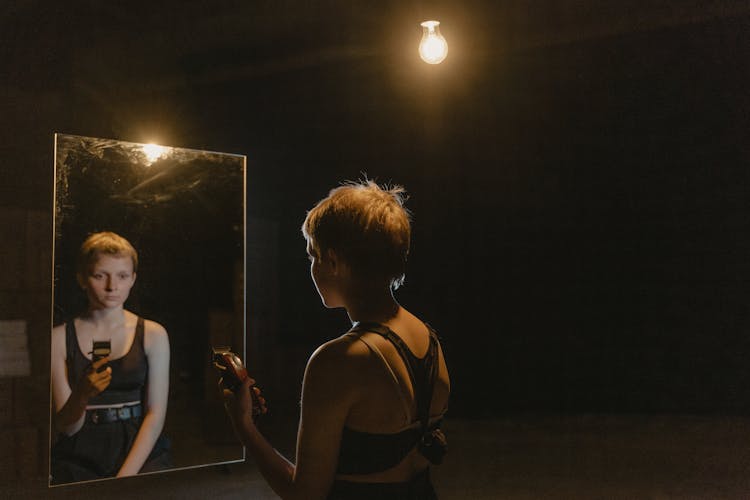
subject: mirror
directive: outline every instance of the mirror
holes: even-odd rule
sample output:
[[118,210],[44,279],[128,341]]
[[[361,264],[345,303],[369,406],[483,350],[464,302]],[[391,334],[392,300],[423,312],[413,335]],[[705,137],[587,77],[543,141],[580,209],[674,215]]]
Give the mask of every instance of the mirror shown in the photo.
[[[128,240],[138,253],[138,267],[124,309],[164,327],[169,341],[169,384],[166,414],[159,444],[169,451],[159,470],[179,469],[244,460],[244,450],[236,440],[218,394],[217,375],[210,363],[212,346],[229,346],[244,358],[245,186],[245,156],[239,155],[59,134],[55,136],[55,191],[53,305],[53,324],[66,336],[65,326],[75,318],[91,317],[89,296],[77,278],[77,257],[82,243],[90,234],[105,231],[114,232]],[[61,438],[54,399],[51,395],[51,470],[61,463],[56,450]],[[79,356],[97,335],[86,332],[86,325],[75,320],[71,324],[80,326],[71,334],[79,340]],[[68,480],[52,474],[50,485],[100,478],[73,474]],[[114,368],[117,347],[113,340],[111,363]],[[147,320],[143,339],[151,335]],[[73,356],[70,343],[61,349]],[[67,376],[71,366],[64,363],[63,375]],[[131,350],[121,350],[129,356],[136,341],[130,341]],[[55,379],[55,348],[51,378]]]

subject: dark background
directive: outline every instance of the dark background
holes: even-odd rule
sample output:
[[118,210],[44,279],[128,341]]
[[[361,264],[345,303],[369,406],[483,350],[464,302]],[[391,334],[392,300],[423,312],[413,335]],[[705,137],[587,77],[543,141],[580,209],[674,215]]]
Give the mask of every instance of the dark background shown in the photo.
[[[414,218],[413,245],[405,287],[397,293],[404,306],[426,319],[441,333],[453,383],[452,415],[491,416],[514,412],[710,413],[745,414],[750,408],[749,325],[750,176],[748,138],[750,119],[750,9],[745,2],[564,2],[550,1],[474,2],[157,2],[153,4],[6,2],[0,8],[0,203],[5,208],[52,212],[53,132],[246,154],[248,215],[267,238],[254,266],[273,267],[274,284],[248,290],[249,315],[268,313],[253,308],[253,297],[272,294],[272,314],[263,318],[279,380],[297,380],[306,356],[318,344],[348,328],[344,312],[323,310],[309,277],[300,226],[306,210],[342,180],[362,177],[406,185]],[[437,17],[451,49],[445,63],[431,68],[417,59],[420,20]],[[38,342],[45,342],[47,312],[40,311]],[[298,385],[287,390],[293,409]]]

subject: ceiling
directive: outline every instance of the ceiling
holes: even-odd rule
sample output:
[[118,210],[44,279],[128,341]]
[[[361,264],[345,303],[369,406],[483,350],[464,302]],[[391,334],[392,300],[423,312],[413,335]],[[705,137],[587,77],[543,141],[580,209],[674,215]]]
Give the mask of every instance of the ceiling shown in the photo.
[[111,85],[130,86],[136,81],[164,89],[182,85],[187,81],[194,85],[241,80],[289,72],[309,67],[359,59],[393,57],[412,52],[420,35],[418,22],[429,16],[443,20],[442,30],[451,44],[451,52],[462,51],[471,58],[491,57],[499,52],[645,30],[750,12],[750,4],[744,1],[636,1],[602,2],[594,0],[513,0],[498,3],[490,0],[381,2],[327,0],[304,2],[290,0],[209,2],[198,0],[174,2],[128,2],[128,9],[115,2],[80,1],[51,3],[41,0],[4,2],[0,8],[0,29],[3,42],[1,51],[7,69],[0,79],[5,85],[47,87],[70,77],[74,85],[84,85],[92,79],[109,81]]

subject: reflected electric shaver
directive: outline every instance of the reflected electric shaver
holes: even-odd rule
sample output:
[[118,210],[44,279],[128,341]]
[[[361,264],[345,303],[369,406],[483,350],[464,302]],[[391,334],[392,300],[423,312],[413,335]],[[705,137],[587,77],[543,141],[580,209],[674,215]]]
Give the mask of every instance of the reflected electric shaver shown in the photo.
[[[102,358],[109,356],[111,352],[111,340],[104,341],[92,341],[92,362],[96,362]],[[100,367],[98,371],[101,371],[105,369],[104,365],[103,367]]]

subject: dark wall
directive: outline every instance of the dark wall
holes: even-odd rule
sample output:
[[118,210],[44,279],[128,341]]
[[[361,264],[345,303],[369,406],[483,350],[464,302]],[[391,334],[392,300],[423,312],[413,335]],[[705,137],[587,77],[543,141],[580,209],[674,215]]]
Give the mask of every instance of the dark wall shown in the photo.
[[[156,135],[165,144],[248,155],[248,215],[274,223],[278,234],[279,319],[274,333],[282,361],[288,351],[296,363],[287,370],[299,374],[305,352],[348,327],[344,312],[322,310],[309,277],[299,226],[306,210],[338,182],[363,176],[405,184],[416,227],[407,283],[397,296],[441,332],[452,373],[455,415],[494,415],[510,411],[746,412],[750,405],[746,303],[750,273],[745,254],[749,247],[748,133],[750,66],[749,17],[738,14],[550,42],[492,48],[481,11],[474,14],[476,45],[458,43],[444,65],[430,69],[393,50],[357,51],[306,61],[275,66],[266,62],[294,55],[295,45],[253,48],[264,55],[222,50],[171,54],[155,45],[150,57],[139,44],[129,54],[123,47],[134,16],[105,21],[55,8],[40,14],[38,26],[13,26],[4,49],[12,66],[0,81],[3,90],[0,150],[0,190],[3,208],[44,212],[51,208],[53,131],[145,142]],[[350,27],[342,34],[320,30],[329,43],[350,43],[357,34]],[[159,40],[157,21],[147,19],[150,40]],[[368,44],[376,36],[371,28],[363,33]],[[163,26],[165,40],[178,36]],[[286,395],[294,408],[295,387]],[[153,60],[161,58],[166,68],[160,71]],[[473,34],[464,22],[462,36]]]
[[454,382],[453,411],[464,416],[512,411],[745,412],[750,404],[748,393],[746,287],[750,272],[743,252],[748,248],[748,92],[748,18],[741,17],[643,31],[475,57],[470,68],[457,62],[410,80],[394,75],[394,60],[368,60],[326,65],[240,83],[197,90],[202,119],[213,124],[234,113],[238,122],[210,132],[207,143],[229,143],[249,154],[249,210],[280,222],[281,337],[287,345],[313,345],[347,328],[344,314],[322,310],[309,280],[298,228],[305,210],[335,183],[367,173],[380,180],[402,182],[410,190],[415,222],[414,245],[407,284],[398,296],[442,332]]

